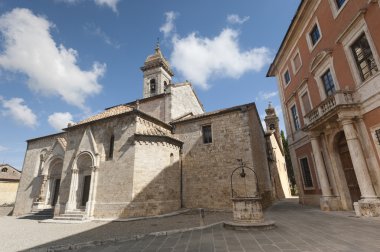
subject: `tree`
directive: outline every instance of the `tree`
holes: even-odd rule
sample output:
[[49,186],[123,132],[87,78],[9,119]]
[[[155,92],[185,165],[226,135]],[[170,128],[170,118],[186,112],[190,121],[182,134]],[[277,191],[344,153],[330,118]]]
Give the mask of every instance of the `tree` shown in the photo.
[[288,142],[288,141],[285,137],[284,133],[281,129],[281,138],[284,150],[286,166],[287,168],[287,172],[291,187],[291,191],[292,195],[296,195],[296,182],[293,168],[289,151]]

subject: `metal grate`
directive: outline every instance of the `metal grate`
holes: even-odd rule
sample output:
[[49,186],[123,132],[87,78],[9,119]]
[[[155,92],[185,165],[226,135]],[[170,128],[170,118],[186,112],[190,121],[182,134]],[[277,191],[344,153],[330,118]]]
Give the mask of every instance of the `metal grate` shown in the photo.
[[360,73],[361,78],[363,81],[367,79],[373,75],[378,71],[378,69],[369,44],[365,35],[365,33],[364,33],[352,44],[351,49],[352,51],[358,68]]

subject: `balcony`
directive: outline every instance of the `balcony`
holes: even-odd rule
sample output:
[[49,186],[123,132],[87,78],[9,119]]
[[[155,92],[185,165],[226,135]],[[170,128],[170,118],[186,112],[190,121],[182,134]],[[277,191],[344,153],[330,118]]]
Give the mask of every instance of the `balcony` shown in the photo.
[[329,96],[316,107],[304,116],[304,130],[307,130],[323,121],[328,120],[331,116],[335,115],[338,110],[342,108],[352,107],[357,105],[354,95],[354,91],[346,91],[338,90],[333,95]]

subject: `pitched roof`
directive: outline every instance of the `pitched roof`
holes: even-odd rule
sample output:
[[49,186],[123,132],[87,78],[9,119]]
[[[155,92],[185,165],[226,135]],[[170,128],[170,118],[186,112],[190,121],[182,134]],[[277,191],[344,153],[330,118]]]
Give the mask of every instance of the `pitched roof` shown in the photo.
[[184,122],[207,117],[218,115],[235,111],[240,110],[245,107],[255,105],[255,103],[247,103],[249,104],[245,104],[228,108],[217,110],[200,114],[189,116],[176,120],[172,121],[171,124],[174,124]]
[[121,105],[117,106],[109,108],[102,112],[95,115],[89,117],[79,122],[68,127],[68,128],[96,121],[114,116],[128,112],[129,112],[133,111],[133,107],[126,105]]
[[21,172],[19,171],[15,168],[7,164],[0,164],[0,181],[2,180],[11,181],[9,180],[15,181],[20,180],[21,176]]

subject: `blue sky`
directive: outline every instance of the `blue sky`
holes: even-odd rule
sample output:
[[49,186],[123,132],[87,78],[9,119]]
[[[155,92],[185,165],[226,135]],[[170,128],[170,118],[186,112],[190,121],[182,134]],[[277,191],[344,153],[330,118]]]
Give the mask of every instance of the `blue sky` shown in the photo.
[[[0,163],[6,162],[21,170],[28,139],[58,132],[70,121],[75,122],[111,106],[132,101],[142,97],[142,73],[140,69],[148,55],[153,53],[157,38],[160,38],[160,46],[163,53],[170,62],[175,73],[174,82],[191,81],[207,112],[214,110],[256,101],[259,114],[264,116],[269,100],[280,109],[275,78],[265,78],[266,73],[296,10],[300,0],[268,0],[264,1],[242,0],[199,0],[185,1],[163,0],[158,1],[148,0],[131,1],[121,0],[0,0]],[[278,110],[283,129],[282,112]]]

